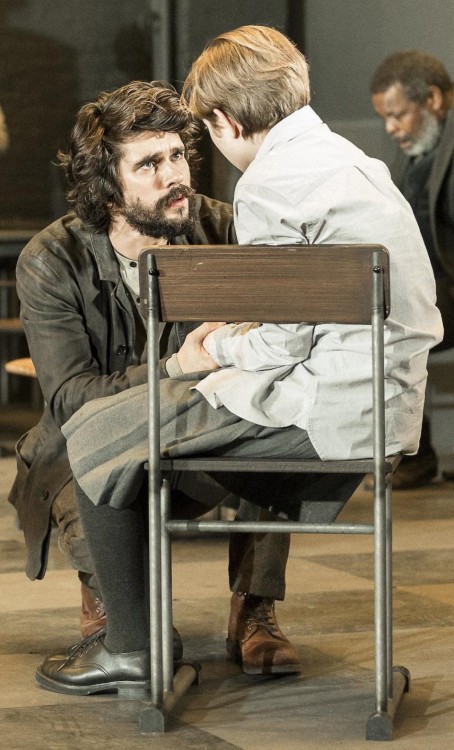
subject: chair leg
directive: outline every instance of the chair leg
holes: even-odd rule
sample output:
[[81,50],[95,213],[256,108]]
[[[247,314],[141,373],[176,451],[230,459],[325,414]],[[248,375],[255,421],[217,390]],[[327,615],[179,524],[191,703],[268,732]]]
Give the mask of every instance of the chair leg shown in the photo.
[[409,691],[410,673],[404,666],[393,667],[393,615],[392,592],[392,475],[387,475],[384,497],[376,499],[375,518],[375,609],[376,661],[376,711],[369,717],[366,728],[366,740],[391,740],[393,732],[393,719],[404,693]]
[[156,504],[160,510],[160,514],[153,514],[153,521],[150,526],[150,599],[151,689],[151,704],[143,707],[139,717],[139,729],[141,733],[161,733],[166,731],[169,715],[178,701],[187,691],[192,684],[197,681],[200,668],[198,664],[181,663],[174,677],[173,670],[173,627],[172,604],[171,553],[170,535],[166,527],[170,514],[171,496],[169,479],[164,477],[160,495],[160,501]]
[[374,566],[375,588],[375,666],[376,702],[375,709],[377,713],[386,713],[388,692],[387,683],[387,640],[388,636],[387,629],[388,624],[387,613],[387,593],[386,588],[387,584],[386,555],[387,549],[386,534],[387,530],[386,521],[386,487],[379,484],[376,479],[375,486],[374,511]]
[[393,676],[392,672],[393,650],[393,600],[392,583],[393,583],[392,572],[392,475],[388,474],[386,477],[385,520],[386,527],[385,544],[386,586],[386,661],[387,683],[387,691],[388,699],[393,699]]
[[394,667],[392,672],[393,684],[392,692],[394,697],[388,701],[386,712],[376,712],[369,717],[366,728],[366,740],[372,740],[376,741],[387,740],[391,740],[393,736],[393,723],[394,717],[404,693],[408,692],[410,683],[410,674],[406,668],[401,666]]
[[162,623],[163,645],[163,673],[164,691],[171,692],[173,688],[173,627],[172,604],[172,583],[171,560],[171,550],[170,535],[166,527],[166,523],[170,518],[170,504],[171,500],[170,485],[169,478],[164,478],[161,495],[161,559],[162,591]]
[[160,500],[161,484],[159,472],[149,469],[149,500],[148,504],[149,540],[149,568],[150,590],[150,663],[151,685],[151,704],[143,708],[139,717],[139,728],[141,732],[157,732],[164,731],[165,727],[163,704],[164,700],[163,667],[162,599],[161,522]]

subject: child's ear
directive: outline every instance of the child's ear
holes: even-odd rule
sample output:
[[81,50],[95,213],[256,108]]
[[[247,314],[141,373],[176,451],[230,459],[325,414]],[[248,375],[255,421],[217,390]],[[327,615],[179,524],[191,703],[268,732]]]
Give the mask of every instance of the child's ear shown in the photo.
[[227,131],[231,136],[236,139],[242,136],[242,127],[236,120],[226,113],[218,109],[214,109],[213,112],[216,117],[216,121],[214,125],[216,129],[223,130]]

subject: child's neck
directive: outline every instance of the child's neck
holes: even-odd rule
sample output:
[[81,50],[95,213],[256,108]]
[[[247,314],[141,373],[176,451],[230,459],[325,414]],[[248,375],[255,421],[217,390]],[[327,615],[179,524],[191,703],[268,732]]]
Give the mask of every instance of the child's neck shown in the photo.
[[236,166],[243,172],[245,171],[255,158],[257,153],[265,138],[268,131],[263,131],[259,133],[255,133],[250,137],[246,139],[243,138],[243,145],[241,157],[241,162]]

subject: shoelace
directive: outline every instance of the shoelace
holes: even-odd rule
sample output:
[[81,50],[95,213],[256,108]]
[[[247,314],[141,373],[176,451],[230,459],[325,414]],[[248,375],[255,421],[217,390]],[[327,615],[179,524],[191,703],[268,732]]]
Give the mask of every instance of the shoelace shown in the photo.
[[103,629],[85,638],[81,641],[68,648],[67,654],[66,658],[60,667],[60,669],[68,664],[69,661],[79,656],[88,652],[93,646],[97,644],[101,636],[105,635],[106,631],[107,630]]
[[[106,613],[103,602],[99,599],[95,597],[94,601],[95,603],[95,612],[98,618],[102,617],[106,615]],[[95,618],[90,618],[93,619]]]
[[250,611],[245,619],[246,624],[248,629],[251,630],[253,626],[261,627],[267,630],[272,635],[278,634],[273,615],[274,613],[274,609],[273,605],[268,604],[264,601],[261,601],[255,608]]

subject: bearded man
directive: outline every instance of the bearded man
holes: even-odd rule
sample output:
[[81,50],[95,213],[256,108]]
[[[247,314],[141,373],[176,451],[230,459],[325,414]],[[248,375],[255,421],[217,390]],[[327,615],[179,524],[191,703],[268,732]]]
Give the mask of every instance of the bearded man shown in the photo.
[[[21,317],[45,401],[45,409],[39,424],[20,440],[17,449],[18,471],[9,499],[16,508],[27,546],[27,575],[32,579],[44,577],[52,525],[58,526],[60,547],[66,552],[82,583],[83,601],[81,621],[83,635],[89,637],[106,626],[104,602],[115,597],[116,577],[112,569],[104,587],[100,587],[80,519],[62,426],[87,401],[116,394],[147,383],[146,326],[140,314],[138,256],[142,249],[153,245],[226,244],[236,243],[231,206],[196,194],[191,185],[191,168],[196,160],[195,144],[199,129],[190,113],[181,105],[177,91],[161,83],[136,81],[112,92],[100,94],[97,100],[80,108],[67,152],[58,154],[69,184],[68,200],[75,210],[37,234],[22,252],[17,265],[17,287],[21,302]],[[284,597],[289,535],[255,535],[233,534],[231,540],[229,568],[235,636],[242,640],[241,629],[235,630],[241,611],[244,621],[258,618],[253,637],[239,647],[243,670],[259,674],[272,660],[278,672],[299,670],[298,655],[276,625],[273,601]],[[184,514],[199,515],[225,498],[229,493],[204,475],[190,481],[183,475],[173,478],[172,502],[184,503]],[[100,519],[103,533],[113,550],[138,545],[137,539],[143,536],[146,490],[144,486],[137,497],[123,498],[132,519],[122,529],[122,540],[108,535],[109,514],[118,512],[107,506]],[[171,377],[177,350],[191,351],[191,333],[199,324],[177,325],[164,327],[161,338],[163,357],[160,363],[161,377]],[[144,582],[132,607],[111,606],[113,634],[116,620],[126,623],[129,650],[142,638],[148,586]],[[139,579],[143,573],[143,556],[134,569],[121,573]],[[241,518],[253,512],[245,502],[240,507]],[[176,635],[174,646],[175,658],[181,657],[181,646]],[[96,550],[102,556],[101,540],[95,539]],[[119,668],[115,658],[107,671]]]
[[[394,181],[412,207],[426,246],[434,272],[437,290],[437,304],[441,312],[445,331],[443,341],[436,349],[454,347],[454,132],[453,87],[451,78],[442,62],[428,53],[417,50],[403,50],[390,55],[377,68],[371,80],[370,88],[374,109],[383,118],[387,134],[395,141],[400,150],[390,170]],[[419,451],[416,456],[405,456],[393,478],[393,486],[399,489],[409,489],[426,484],[438,474],[437,457],[431,443],[429,420],[424,418]],[[444,477],[452,479],[454,475],[446,473]]]

